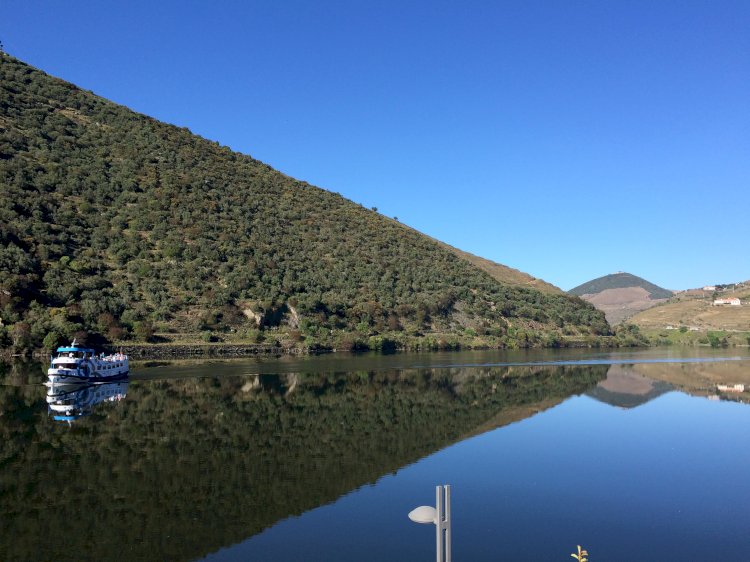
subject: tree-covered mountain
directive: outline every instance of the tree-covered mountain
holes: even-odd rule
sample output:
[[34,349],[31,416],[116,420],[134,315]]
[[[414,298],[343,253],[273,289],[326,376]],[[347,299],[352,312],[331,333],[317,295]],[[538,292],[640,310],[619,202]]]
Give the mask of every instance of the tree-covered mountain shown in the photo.
[[502,283],[428,237],[340,196],[287,176],[254,159],[192,134],[189,130],[156,121],[44,73],[8,55],[0,53],[0,347],[26,348],[59,341],[87,331],[111,340],[149,340],[156,332],[167,340],[197,334],[209,340],[281,340],[295,345],[376,346],[387,340],[399,345],[431,336],[438,345],[450,345],[453,340],[478,345],[519,346],[561,342],[562,337],[609,333],[609,327],[600,312],[578,298]]
[[568,291],[571,294],[579,296],[595,294],[600,293],[605,290],[638,287],[645,289],[652,299],[663,299],[670,298],[673,294],[673,292],[658,286],[642,278],[629,273],[621,272],[606,275],[580,285]]
[[595,279],[571,289],[569,293],[579,296],[591,303],[605,313],[608,322],[613,325],[618,324],[640,311],[647,309],[664,302],[673,295],[672,291],[664,289],[637,276],[627,273],[619,272]]

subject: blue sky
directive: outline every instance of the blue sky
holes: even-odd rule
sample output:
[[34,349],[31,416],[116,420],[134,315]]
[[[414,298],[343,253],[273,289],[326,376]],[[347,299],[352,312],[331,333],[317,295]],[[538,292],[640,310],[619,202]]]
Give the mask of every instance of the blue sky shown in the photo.
[[614,271],[629,271],[671,290],[750,279],[750,3],[745,1],[677,2],[580,0],[475,2],[305,1],[234,2],[156,1],[107,2],[4,0],[0,22],[0,38],[7,52],[33,65],[140,112],[173,123],[259,159],[288,174],[343,195],[457,247],[541,277],[565,289]]

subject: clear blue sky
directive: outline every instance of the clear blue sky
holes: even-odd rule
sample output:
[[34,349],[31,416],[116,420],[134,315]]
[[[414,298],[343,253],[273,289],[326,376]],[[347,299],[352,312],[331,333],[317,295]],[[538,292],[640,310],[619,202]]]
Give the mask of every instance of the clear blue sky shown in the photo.
[[7,52],[41,69],[143,113],[181,126],[266,162],[285,173],[341,194],[460,248],[522,270],[566,288],[621,269],[671,289],[750,279],[750,1],[617,1],[589,0],[472,2],[311,1],[71,1],[4,0],[0,13],[0,38]]

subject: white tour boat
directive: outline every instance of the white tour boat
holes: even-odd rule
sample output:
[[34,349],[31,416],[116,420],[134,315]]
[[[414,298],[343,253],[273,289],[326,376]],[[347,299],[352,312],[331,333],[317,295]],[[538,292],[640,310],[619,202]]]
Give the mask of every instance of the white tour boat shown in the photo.
[[96,354],[94,349],[79,346],[75,339],[70,346],[59,347],[51,361],[48,371],[48,384],[54,385],[59,384],[73,384],[103,382],[126,378],[129,371],[128,357],[120,353],[108,355]]

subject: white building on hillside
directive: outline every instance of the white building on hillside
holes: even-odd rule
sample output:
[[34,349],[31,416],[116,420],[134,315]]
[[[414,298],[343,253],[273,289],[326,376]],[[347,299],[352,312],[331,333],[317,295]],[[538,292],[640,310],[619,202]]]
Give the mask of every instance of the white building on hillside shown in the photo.
[[722,298],[714,300],[713,305],[717,306],[720,305],[741,306],[741,300],[738,298]]
[[717,384],[717,390],[724,392],[730,392],[741,393],[745,391],[745,384],[732,384],[734,385],[726,384]]

